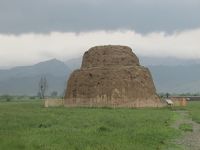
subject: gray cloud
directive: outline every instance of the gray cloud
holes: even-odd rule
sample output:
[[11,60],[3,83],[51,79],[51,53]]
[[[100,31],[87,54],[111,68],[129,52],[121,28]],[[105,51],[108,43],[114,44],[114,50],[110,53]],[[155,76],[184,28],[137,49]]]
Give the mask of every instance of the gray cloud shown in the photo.
[[199,17],[200,11],[200,0],[147,0],[149,1],[141,0],[125,0],[121,1],[111,0],[0,0],[0,33],[17,33],[15,34],[30,32],[39,32],[43,33],[52,31],[67,32],[71,31],[74,32],[96,30],[104,30],[127,29],[133,29],[139,32],[146,33],[144,32],[163,31],[171,32],[178,30],[190,29],[200,27],[200,21]]
[[199,29],[182,31],[183,32],[176,32],[172,34],[166,34],[163,32],[156,32],[145,34],[138,33],[132,30],[125,30],[121,31],[117,30],[112,32],[99,31],[91,32],[83,32],[78,34],[74,32],[54,32],[47,34],[38,34],[34,33],[30,34],[14,35],[10,35],[0,34],[0,68],[5,67],[9,68],[13,66],[20,65],[34,64],[36,62],[47,60],[53,58],[57,58],[64,61],[73,58],[80,57],[85,51],[94,46],[99,45],[107,45],[111,44],[118,45],[126,45],[131,47],[135,53],[139,56],[143,56],[164,58],[164,57],[184,59],[200,59],[200,45],[199,41],[200,37],[200,27]]

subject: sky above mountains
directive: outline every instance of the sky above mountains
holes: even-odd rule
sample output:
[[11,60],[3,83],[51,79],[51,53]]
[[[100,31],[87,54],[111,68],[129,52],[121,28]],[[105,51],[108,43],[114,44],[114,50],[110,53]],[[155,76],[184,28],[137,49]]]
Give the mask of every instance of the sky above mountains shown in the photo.
[[11,0],[0,0],[0,67],[7,67],[19,65],[26,65],[41,61],[47,60],[53,58],[64,60],[80,56],[89,48],[96,45],[104,45],[113,44],[130,46],[137,55],[153,57],[172,57],[184,59],[200,59],[200,43],[198,39],[200,39],[200,21],[199,17],[200,11],[200,1],[198,0],[136,0],[125,0],[121,1],[111,0],[19,0],[15,1]]

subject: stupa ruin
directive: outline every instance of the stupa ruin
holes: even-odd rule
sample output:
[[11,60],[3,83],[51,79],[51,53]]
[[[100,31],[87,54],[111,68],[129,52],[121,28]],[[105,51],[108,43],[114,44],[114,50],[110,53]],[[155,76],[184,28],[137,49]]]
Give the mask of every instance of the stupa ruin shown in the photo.
[[135,54],[133,53],[131,48],[125,46],[110,45],[106,46],[100,46],[94,47],[90,49],[84,54],[81,68],[79,70],[75,70],[71,75],[68,81],[67,88],[65,96],[65,106],[69,107],[72,106],[100,107],[108,106],[109,107],[158,107],[162,105],[158,96],[157,96],[155,87],[153,82],[152,77],[148,69],[140,65],[139,60]]

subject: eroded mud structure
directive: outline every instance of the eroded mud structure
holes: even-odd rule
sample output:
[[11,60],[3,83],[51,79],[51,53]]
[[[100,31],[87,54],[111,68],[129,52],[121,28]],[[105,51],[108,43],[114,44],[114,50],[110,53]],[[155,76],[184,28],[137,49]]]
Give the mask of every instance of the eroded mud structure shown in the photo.
[[69,78],[66,92],[65,97],[65,106],[84,106],[101,107],[105,106],[120,107],[158,107],[162,105],[158,96],[157,96],[155,87],[153,82],[152,77],[148,69],[140,65],[139,61],[136,55],[132,52],[131,48],[124,46],[117,46],[109,45],[107,46],[100,46],[94,47],[87,51],[84,55],[82,65],[80,69],[73,72]]

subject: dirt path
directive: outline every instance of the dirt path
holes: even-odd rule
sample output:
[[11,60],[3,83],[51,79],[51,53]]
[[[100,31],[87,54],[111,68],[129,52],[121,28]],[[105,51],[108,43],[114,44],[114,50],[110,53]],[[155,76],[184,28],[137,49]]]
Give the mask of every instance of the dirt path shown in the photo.
[[200,150],[200,124],[197,123],[193,121],[192,120],[189,116],[189,115],[188,111],[175,111],[180,114],[180,116],[178,120],[173,124],[173,127],[178,129],[181,124],[191,124],[193,128],[193,131],[191,132],[184,132],[182,137],[181,137],[175,141],[175,143],[181,146],[182,148],[183,146],[183,150]]

